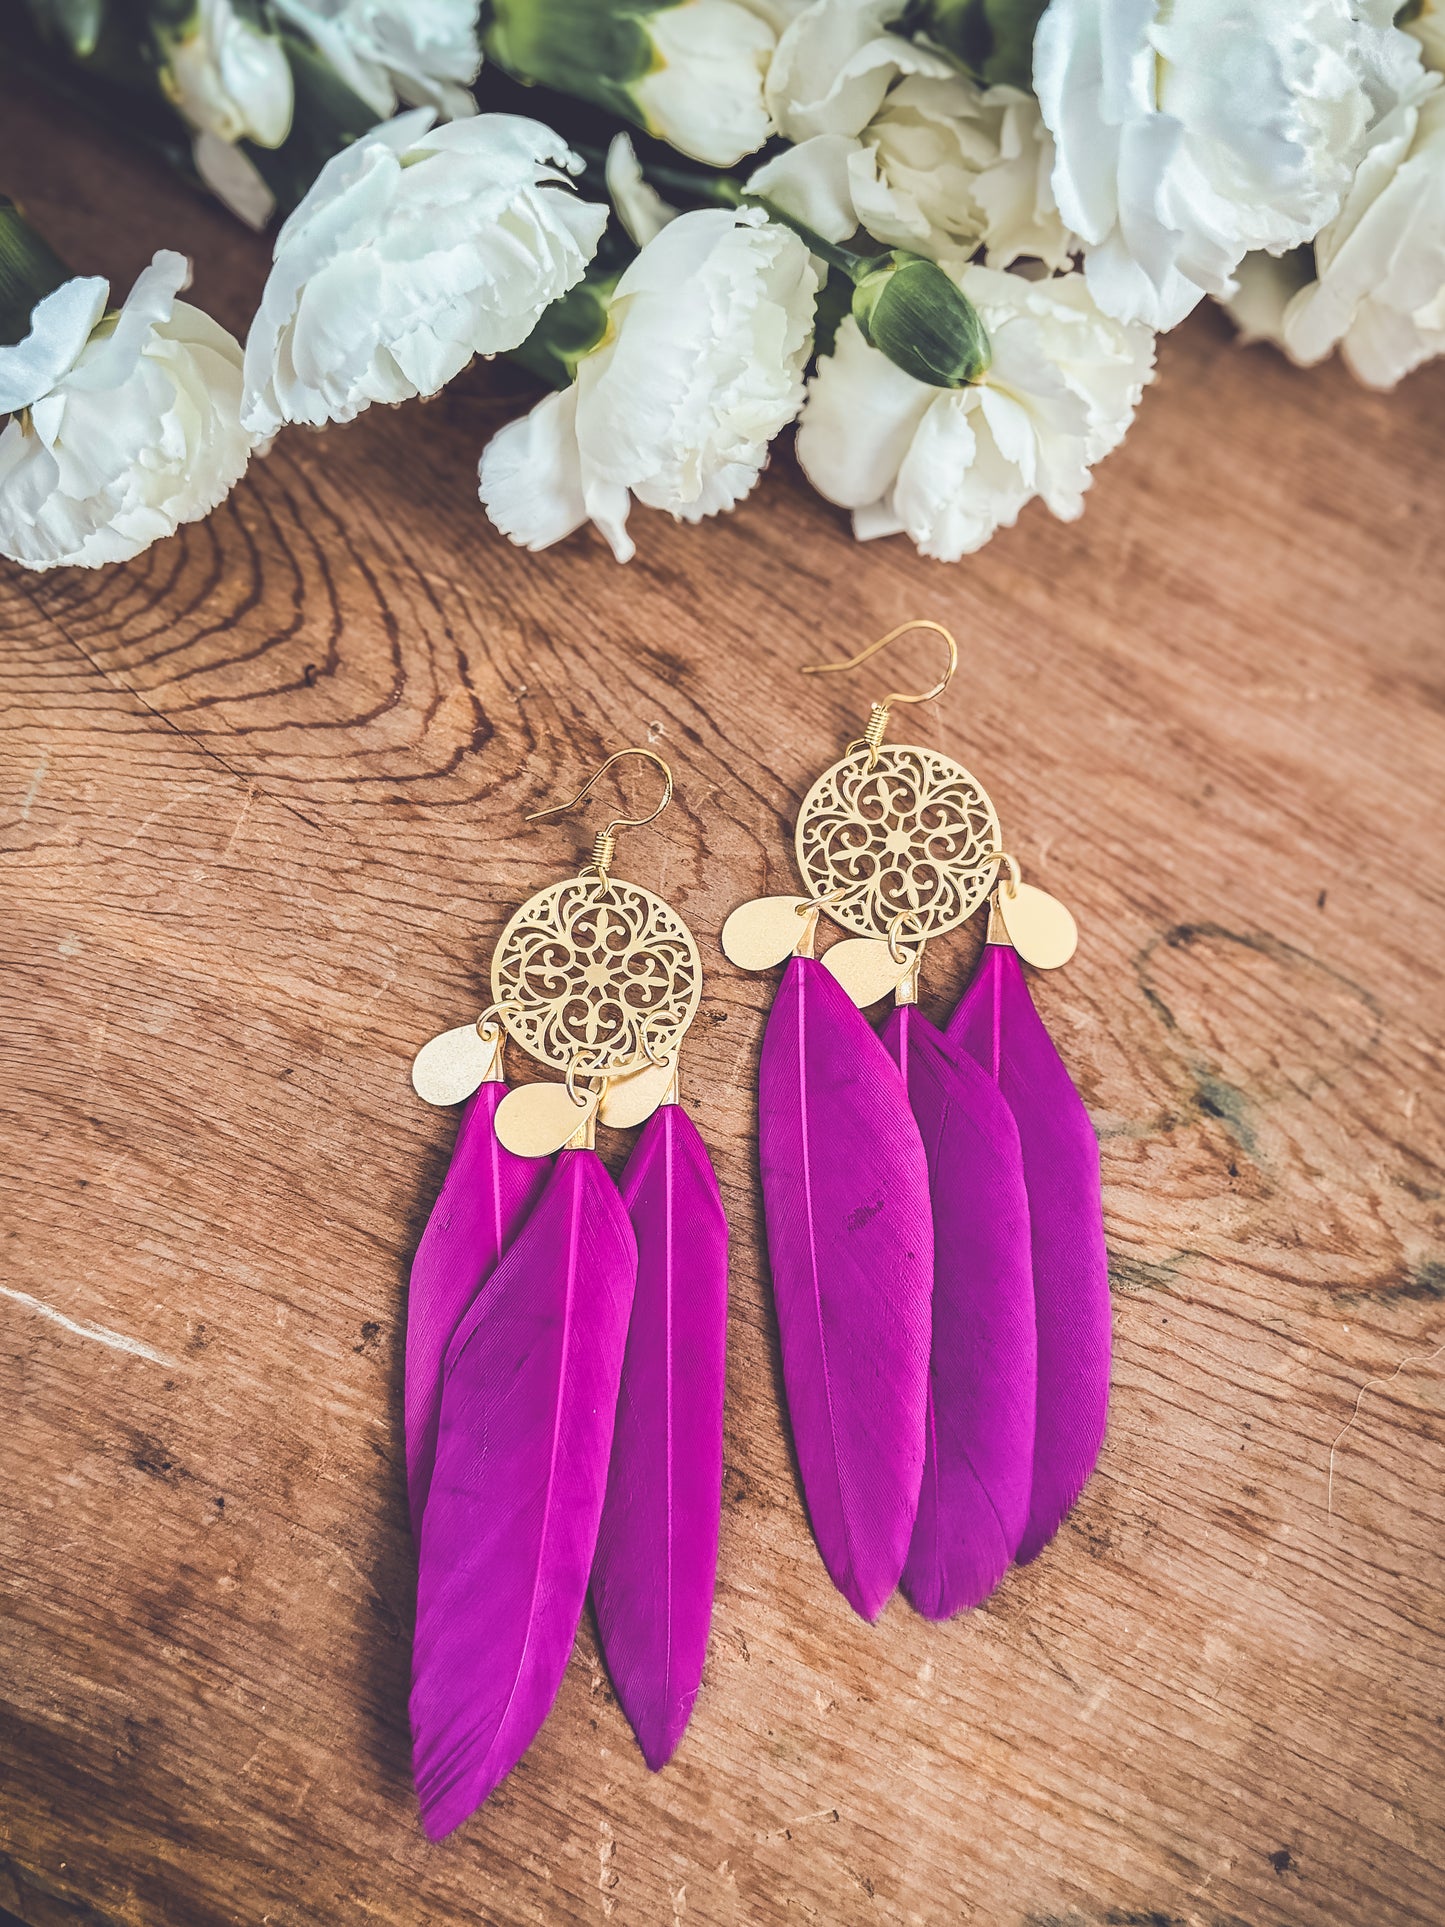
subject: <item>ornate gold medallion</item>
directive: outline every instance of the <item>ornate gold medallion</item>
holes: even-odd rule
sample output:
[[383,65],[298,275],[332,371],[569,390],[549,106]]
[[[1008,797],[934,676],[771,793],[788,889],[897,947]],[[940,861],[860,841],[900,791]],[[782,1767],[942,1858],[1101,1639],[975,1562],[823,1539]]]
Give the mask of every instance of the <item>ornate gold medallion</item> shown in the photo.
[[492,960],[492,994],[502,1024],[530,1054],[555,1069],[585,1075],[623,1072],[672,1055],[696,1012],[701,996],[701,960],[690,931],[668,904],[632,882],[591,873],[568,879],[538,892],[512,916],[499,941]]
[[800,869],[813,899],[826,902],[827,913],[855,935],[884,938],[904,933],[911,942],[938,936],[961,925],[985,900],[996,876],[1001,838],[995,808],[979,783],[962,765],[932,750],[912,745],[863,743],[822,774],[809,791],[798,817],[795,844]]

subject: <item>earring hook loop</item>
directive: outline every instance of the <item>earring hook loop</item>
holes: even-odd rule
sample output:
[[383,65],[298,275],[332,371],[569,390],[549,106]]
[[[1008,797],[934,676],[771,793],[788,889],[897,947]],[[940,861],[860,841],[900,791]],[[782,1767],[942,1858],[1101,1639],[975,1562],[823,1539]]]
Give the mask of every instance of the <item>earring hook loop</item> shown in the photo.
[[800,672],[808,676],[846,672],[854,669],[912,630],[928,630],[941,637],[947,649],[947,666],[938,681],[920,693],[891,692],[874,706],[886,710],[896,704],[916,704],[935,699],[945,691],[957,670],[959,653],[956,639],[944,625],[931,619],[920,618],[905,621],[846,661],[805,666]]
[[597,767],[580,790],[569,800],[528,814],[524,820],[531,822],[570,811],[584,800],[597,782],[614,764],[629,756],[641,757],[655,766],[665,780],[661,799],[649,813],[640,817],[621,815],[612,818],[596,836],[592,865],[602,882],[606,883],[618,830],[631,827],[643,827],[658,818],[671,802],[674,792],[674,779],[669,764],[652,750],[641,747],[628,747],[611,754]]

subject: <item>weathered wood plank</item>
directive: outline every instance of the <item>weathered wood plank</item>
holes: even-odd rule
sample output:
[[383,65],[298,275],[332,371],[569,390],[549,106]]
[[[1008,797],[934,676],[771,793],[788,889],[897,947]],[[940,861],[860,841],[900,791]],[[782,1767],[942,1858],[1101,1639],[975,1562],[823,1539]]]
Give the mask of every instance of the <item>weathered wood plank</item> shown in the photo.
[[[505,370],[477,371],[441,401],[282,441],[215,518],[120,571],[3,580],[3,1087],[5,1412],[2,1906],[41,1923],[703,1921],[1427,1923],[1444,1912],[1440,1642],[1445,1440],[1440,1037],[1442,662],[1445,378],[1430,370],[1389,399],[1237,351],[1207,314],[1164,344],[1161,381],[1077,526],[1033,515],[966,568],[937,570],[893,544],[861,550],[782,462],[736,516],[692,532],[639,513],[639,561],[618,571],[590,539],[529,559],[490,534],[472,495],[477,449],[518,392]],[[713,941],[730,904],[790,878],[787,828],[806,782],[856,727],[870,683],[802,681],[795,670],[919,610],[953,623],[966,647],[959,685],[915,727],[985,777],[1018,851],[1080,914],[1081,956],[1037,993],[1101,1124],[1116,1291],[1117,1392],[1103,1466],[1057,1546],[966,1622],[934,1629],[896,1602],[873,1630],[848,1615],[811,1548],[788,1457],[759,1227],[750,1089],[769,984],[731,971]],[[430,1848],[413,1821],[404,1726],[412,1569],[399,1447],[406,1264],[443,1167],[453,1124],[412,1100],[405,1075],[416,1042],[475,1008],[486,955],[511,906],[574,858],[586,828],[520,820],[609,747],[650,739],[675,761],[677,806],[623,845],[628,872],[666,892],[700,933],[710,972],[687,1081],[735,1226],[721,1576],[705,1690],[678,1760],[648,1776],[583,1632],[557,1711],[516,1776],[450,1847]],[[125,275],[162,242],[195,252],[199,299],[239,326],[265,271],[261,245],[62,114],[8,98],[5,177],[74,259]],[[965,978],[976,936],[934,947],[925,1002],[941,1011]]]

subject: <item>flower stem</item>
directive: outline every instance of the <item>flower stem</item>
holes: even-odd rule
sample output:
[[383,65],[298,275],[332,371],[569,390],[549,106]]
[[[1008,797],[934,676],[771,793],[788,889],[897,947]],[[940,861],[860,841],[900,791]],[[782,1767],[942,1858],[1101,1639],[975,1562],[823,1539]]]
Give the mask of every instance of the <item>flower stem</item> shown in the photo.
[[772,219],[789,228],[803,239],[811,252],[846,276],[855,286],[885,258],[885,250],[870,256],[825,240],[795,216],[791,215],[765,196],[745,192],[739,196],[739,205],[759,207]]

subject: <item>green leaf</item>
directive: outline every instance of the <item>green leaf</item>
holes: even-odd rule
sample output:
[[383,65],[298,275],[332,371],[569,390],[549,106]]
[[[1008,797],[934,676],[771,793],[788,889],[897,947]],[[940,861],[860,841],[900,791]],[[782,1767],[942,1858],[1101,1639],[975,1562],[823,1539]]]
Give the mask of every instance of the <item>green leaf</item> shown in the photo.
[[484,55],[516,78],[590,101],[643,127],[630,87],[653,69],[656,51],[645,18],[677,0],[492,0],[483,34]]
[[15,345],[28,334],[35,304],[72,277],[72,271],[26,221],[12,201],[0,195],[0,345]]
[[49,37],[59,37],[76,57],[85,58],[94,52],[100,36],[106,10],[106,0],[30,0],[32,12],[41,31]]

